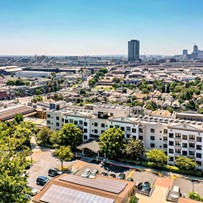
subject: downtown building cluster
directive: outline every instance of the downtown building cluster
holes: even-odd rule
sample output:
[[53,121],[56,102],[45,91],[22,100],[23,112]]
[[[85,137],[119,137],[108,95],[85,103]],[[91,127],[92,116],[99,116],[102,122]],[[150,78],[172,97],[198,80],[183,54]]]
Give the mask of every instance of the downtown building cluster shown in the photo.
[[190,121],[192,120],[183,119],[184,117],[181,113],[180,118],[174,118],[162,115],[155,116],[147,115],[139,115],[132,113],[131,108],[127,106],[109,105],[99,104],[101,105],[87,105],[84,107],[66,106],[64,102],[59,102],[54,104],[50,105],[50,110],[47,111],[47,126],[54,130],[58,130],[66,123],[73,123],[81,129],[83,133],[83,140],[84,142],[90,139],[98,139],[101,134],[108,129],[113,127],[120,128],[124,133],[126,141],[132,137],[143,141],[144,147],[148,150],[155,148],[163,150],[169,156],[169,164],[174,164],[176,158],[181,155],[193,158],[199,164],[198,168],[203,169],[203,122],[197,120]]

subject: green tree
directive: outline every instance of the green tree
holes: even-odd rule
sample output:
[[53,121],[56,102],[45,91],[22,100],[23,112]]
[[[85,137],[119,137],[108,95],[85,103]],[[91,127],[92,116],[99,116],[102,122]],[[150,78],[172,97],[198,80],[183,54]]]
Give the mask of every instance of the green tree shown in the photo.
[[201,114],[203,114],[203,107],[202,107],[197,111]]
[[99,138],[99,142],[100,152],[108,157],[112,158],[117,157],[122,154],[122,152],[124,148],[126,142],[124,138],[124,132],[119,128],[111,128],[103,132]]
[[132,138],[131,138],[126,145],[124,151],[124,153],[132,159],[137,159],[141,158],[145,150],[144,147],[143,142],[140,140],[136,140]]
[[182,169],[190,170],[195,169],[196,165],[196,163],[193,159],[183,156],[178,156],[180,157],[176,158],[175,163],[176,166]]
[[40,89],[36,89],[35,92],[36,96],[37,95],[43,94],[42,93]]
[[150,151],[146,152],[147,159],[152,162],[158,165],[162,165],[166,163],[168,158],[166,154],[161,150],[157,149],[151,149],[153,150],[148,150]]
[[153,101],[149,101],[148,103],[147,101],[145,108],[153,111],[157,109],[157,104]]
[[28,164],[28,162],[26,159],[25,153],[21,152],[7,151],[7,147],[6,147],[8,143],[4,142],[3,144],[1,141],[0,149],[1,147],[0,160],[0,202],[5,203],[15,203],[13,202],[24,203],[29,202],[27,198],[27,193],[28,195],[29,190],[27,186],[27,180],[28,176],[26,172],[25,173],[25,168]]
[[189,198],[193,200],[199,201],[203,202],[203,198],[197,193],[195,192],[190,192],[189,194]]
[[37,139],[40,145],[41,144],[48,144],[52,143],[50,141],[51,136],[53,133],[54,132],[50,129],[46,127],[42,127],[44,128],[41,128],[39,132],[37,134]]
[[72,123],[67,123],[69,124],[64,124],[62,128],[56,133],[54,133],[52,134],[50,139],[53,144],[57,144],[61,146],[71,146],[72,151],[73,150],[77,149],[75,148],[82,143],[82,133],[81,129],[76,126]]
[[14,121],[19,124],[20,124],[20,121],[21,123],[24,119],[22,114],[16,114],[14,118]]
[[61,162],[61,168],[63,171],[63,162],[65,161],[69,161],[73,158],[73,154],[71,150],[70,146],[60,146],[60,148],[55,150],[54,154]]
[[127,202],[130,203],[138,203],[138,198],[134,195],[135,196],[131,196],[129,201]]

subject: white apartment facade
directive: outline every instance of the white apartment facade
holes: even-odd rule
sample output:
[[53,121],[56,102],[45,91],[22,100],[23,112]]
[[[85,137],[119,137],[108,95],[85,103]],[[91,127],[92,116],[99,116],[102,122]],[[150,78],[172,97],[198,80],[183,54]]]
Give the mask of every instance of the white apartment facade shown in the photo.
[[203,122],[185,121],[177,119],[176,120],[168,118],[147,116],[142,117],[136,116],[131,116],[129,107],[121,107],[117,106],[113,107],[103,105],[102,107],[98,106],[94,106],[92,111],[81,107],[68,108],[60,110],[51,110],[47,111],[47,126],[54,130],[59,130],[64,123],[73,123],[83,130],[83,142],[93,138],[94,139],[98,138],[104,131],[112,127],[117,127],[124,131],[125,139],[130,139],[131,137],[142,140],[146,149],[158,148],[166,152],[169,157],[169,163],[174,164],[176,158],[180,155],[188,156],[195,159],[198,164],[203,168]]

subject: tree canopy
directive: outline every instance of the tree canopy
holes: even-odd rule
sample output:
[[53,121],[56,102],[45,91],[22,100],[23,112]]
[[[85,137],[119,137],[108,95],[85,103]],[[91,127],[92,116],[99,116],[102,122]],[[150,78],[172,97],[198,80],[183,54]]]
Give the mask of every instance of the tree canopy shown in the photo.
[[113,158],[118,156],[121,155],[122,152],[124,148],[126,142],[124,138],[124,132],[119,128],[111,128],[102,133],[102,134],[99,138],[99,140],[100,152],[108,157]]
[[144,153],[145,149],[144,148],[143,142],[140,140],[136,140],[132,138],[131,138],[126,145],[124,151],[124,153],[132,159],[137,159],[141,158]]
[[182,156],[178,156],[180,157],[176,158],[175,163],[175,165],[182,169],[190,170],[195,168],[196,166],[196,162],[192,159],[188,157]]
[[150,161],[159,165],[162,165],[167,162],[168,157],[167,156],[162,150],[156,149],[151,149],[153,150],[148,150],[150,151],[146,152],[147,159]]
[[50,138],[52,143],[56,145],[63,146],[71,146],[72,151],[73,150],[77,149],[75,148],[82,143],[82,133],[81,129],[77,127],[77,126],[72,123],[66,123],[68,124],[64,124],[62,128],[59,131],[52,134],[51,133],[51,138]]

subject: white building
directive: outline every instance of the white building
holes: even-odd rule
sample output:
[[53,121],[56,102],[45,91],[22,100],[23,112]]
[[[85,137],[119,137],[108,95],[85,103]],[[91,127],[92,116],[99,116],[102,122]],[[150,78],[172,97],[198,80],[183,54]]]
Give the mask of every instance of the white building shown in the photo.
[[64,123],[73,123],[83,130],[83,140],[86,141],[91,138],[97,138],[106,130],[112,127],[120,128],[124,133],[125,139],[133,138],[142,140],[146,149],[158,148],[166,152],[170,159],[168,163],[174,164],[176,157],[180,155],[188,156],[195,159],[198,164],[203,168],[203,123],[199,122],[169,118],[150,116],[141,117],[136,115],[130,115],[130,107],[101,105],[99,106],[92,105],[92,108],[89,104],[87,108],[79,107],[67,107],[60,110],[51,110],[47,111],[47,126],[54,130],[59,130]]

